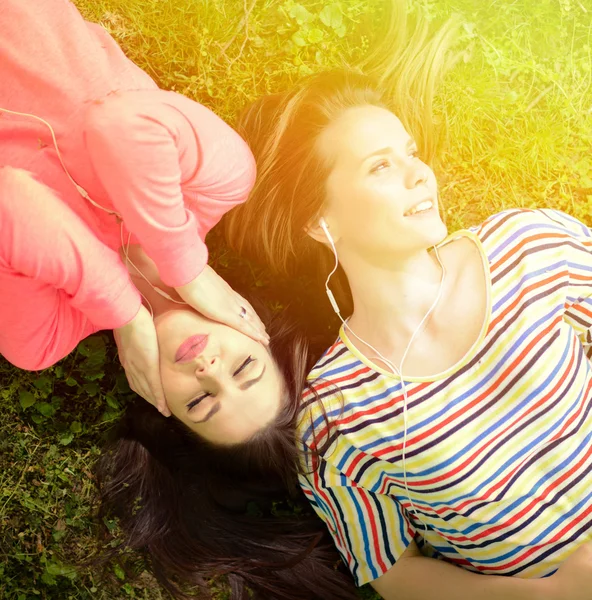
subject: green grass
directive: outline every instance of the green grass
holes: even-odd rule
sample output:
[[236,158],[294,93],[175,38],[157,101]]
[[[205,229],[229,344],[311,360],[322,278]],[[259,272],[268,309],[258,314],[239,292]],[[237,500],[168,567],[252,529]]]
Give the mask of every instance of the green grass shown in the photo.
[[[456,13],[464,26],[463,59],[448,79],[441,95],[440,119],[446,123],[446,141],[439,176],[443,203],[450,229],[471,225],[496,211],[513,206],[540,206],[560,208],[588,222],[592,203],[592,57],[592,5],[590,0],[414,0],[411,6],[435,21]],[[8,600],[164,598],[138,558],[134,575],[113,567],[112,584],[104,583],[93,570],[75,567],[97,549],[92,468],[108,426],[116,420],[130,395],[109,338],[105,333],[81,345],[78,352],[44,373],[24,373],[0,361],[0,394],[4,405],[0,418],[0,598]],[[332,0],[75,0],[87,18],[101,23],[114,35],[129,56],[162,85],[199,100],[230,121],[250,99],[285,86],[303,74],[355,60],[363,54],[370,33],[362,27],[364,13],[375,9],[380,0],[347,0],[332,6]]]

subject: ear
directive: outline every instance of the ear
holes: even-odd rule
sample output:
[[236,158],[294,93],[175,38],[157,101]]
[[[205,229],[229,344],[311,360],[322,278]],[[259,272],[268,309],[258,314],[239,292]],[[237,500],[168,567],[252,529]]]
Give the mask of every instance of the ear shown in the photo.
[[[321,217],[318,217],[311,221],[311,222],[305,230],[306,234],[316,241],[325,245],[330,246],[330,244],[326,234],[321,225]],[[340,237],[336,227],[331,227],[326,217],[325,219],[326,227],[328,228],[334,244],[338,242]]]

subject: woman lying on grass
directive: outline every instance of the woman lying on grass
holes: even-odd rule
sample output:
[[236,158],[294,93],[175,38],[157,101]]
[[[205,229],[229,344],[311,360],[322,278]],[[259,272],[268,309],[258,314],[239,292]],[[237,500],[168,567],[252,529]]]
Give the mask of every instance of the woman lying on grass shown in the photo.
[[[249,474],[255,487],[257,471],[269,466],[277,481],[294,473],[294,458],[281,437],[297,444],[300,485],[326,526],[357,584],[369,582],[385,599],[583,599],[592,597],[591,496],[592,369],[586,355],[592,324],[592,233],[583,224],[557,211],[512,210],[490,217],[480,226],[448,236],[439,214],[436,176],[423,158],[430,155],[431,98],[449,39],[445,29],[429,42],[416,34],[395,61],[385,59],[379,83],[354,72],[313,75],[289,91],[261,99],[245,113],[239,129],[254,151],[260,175],[248,202],[228,215],[225,232],[236,249],[278,271],[323,262],[329,276],[337,254],[350,288],[354,307],[338,338],[312,370],[299,408],[278,432],[277,449],[265,457],[250,454],[257,466]],[[281,537],[274,546],[262,520],[258,532],[234,526],[231,520],[216,521],[218,536],[210,535],[208,511],[188,512],[194,498],[211,497],[207,478],[183,472],[142,447],[142,436],[136,433],[133,444],[145,454],[132,473],[106,488],[106,499],[121,517],[132,544],[149,550],[157,574],[195,580],[198,573],[231,572],[237,581],[247,581],[262,598],[340,598],[336,594],[315,595],[305,588],[298,566],[314,564],[313,545],[302,540],[301,551],[282,554]],[[170,522],[160,531],[151,518],[171,477],[176,477],[183,501],[170,499]],[[220,404],[214,387],[205,384],[195,406],[205,413]],[[149,474],[155,464],[168,473],[159,489]],[[110,461],[123,465],[126,443],[121,441]],[[135,495],[144,498],[136,512],[126,507]],[[401,43],[403,29],[387,38]],[[230,452],[247,457],[239,444]],[[210,461],[196,456],[192,465]],[[199,541],[188,532],[203,531]],[[185,530],[192,543],[178,537]],[[147,542],[137,533],[150,531]],[[395,11],[392,23],[403,22]],[[232,546],[223,543],[232,532]]]
[[255,177],[254,159],[244,141],[222,120],[205,107],[177,93],[159,89],[153,79],[130,61],[102,26],[85,21],[70,0],[3,0],[0,26],[0,274],[0,354],[16,366],[30,370],[46,369],[71,352],[81,340],[100,329],[113,329],[121,359],[132,388],[168,415],[158,368],[158,346],[153,322],[118,252],[131,245],[141,247],[157,264],[161,277],[189,305],[214,320],[225,323],[259,340],[267,340],[263,326],[250,307],[208,266],[205,236],[227,210],[246,199]]
[[152,285],[174,294],[160,279],[156,268],[146,259],[137,261],[150,283],[135,275],[134,282],[153,308],[155,325],[159,340],[163,383],[173,418],[165,419],[144,402],[131,406],[110,447],[103,455],[98,468],[104,516],[118,516],[128,546],[147,551],[155,574],[163,586],[181,598],[175,579],[195,585],[207,595],[207,577],[229,573],[233,599],[248,598],[246,585],[257,592],[257,598],[279,598],[300,600],[357,598],[350,578],[335,568],[340,559],[323,525],[313,513],[262,519],[260,513],[270,516],[276,504],[285,504],[287,496],[306,505],[297,482],[299,455],[294,439],[294,424],[300,405],[300,394],[310,365],[305,341],[291,332],[279,319],[265,320],[273,339],[269,348],[228,327],[211,321],[157,294]]

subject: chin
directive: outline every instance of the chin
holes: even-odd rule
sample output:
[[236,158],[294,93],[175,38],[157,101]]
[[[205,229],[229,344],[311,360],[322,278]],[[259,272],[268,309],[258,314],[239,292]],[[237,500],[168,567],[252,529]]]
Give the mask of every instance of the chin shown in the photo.
[[448,231],[446,226],[438,216],[433,228],[433,232],[430,232],[430,237],[431,245],[437,244],[445,239],[448,235]]

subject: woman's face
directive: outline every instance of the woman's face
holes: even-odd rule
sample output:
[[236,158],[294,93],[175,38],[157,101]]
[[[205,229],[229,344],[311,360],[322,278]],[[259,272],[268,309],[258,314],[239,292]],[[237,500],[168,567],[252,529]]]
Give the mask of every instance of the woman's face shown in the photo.
[[167,402],[172,414],[203,438],[216,444],[230,444],[239,443],[246,440],[273,420],[280,409],[284,392],[283,379],[267,348],[258,342],[227,326],[208,320],[191,309],[171,309],[155,317],[155,324],[159,343],[161,375]]
[[327,199],[325,217],[335,238],[340,243],[341,249],[374,262],[392,259],[393,255],[404,256],[430,247],[445,237],[446,229],[439,216],[437,186],[433,171],[418,157],[416,144],[395,115],[384,108],[368,105],[349,109],[321,133],[317,146],[322,158],[332,167],[326,185]]

